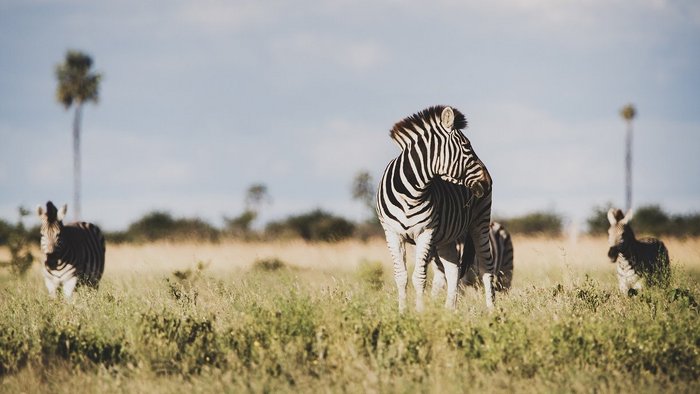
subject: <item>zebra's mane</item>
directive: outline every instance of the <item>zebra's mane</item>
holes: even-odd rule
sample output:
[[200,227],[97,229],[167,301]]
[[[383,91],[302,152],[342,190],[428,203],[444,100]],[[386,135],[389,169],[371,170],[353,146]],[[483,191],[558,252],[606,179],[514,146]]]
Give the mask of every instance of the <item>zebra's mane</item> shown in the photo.
[[[423,128],[425,123],[429,124],[433,122],[439,123],[442,113],[446,106],[440,105],[430,107],[412,115],[396,123],[392,128],[390,132],[390,137],[402,147],[406,145],[407,141],[414,139],[410,136],[417,134],[416,126]],[[461,130],[467,127],[467,121],[465,116],[460,111],[451,106],[454,114],[454,121],[453,130]]]

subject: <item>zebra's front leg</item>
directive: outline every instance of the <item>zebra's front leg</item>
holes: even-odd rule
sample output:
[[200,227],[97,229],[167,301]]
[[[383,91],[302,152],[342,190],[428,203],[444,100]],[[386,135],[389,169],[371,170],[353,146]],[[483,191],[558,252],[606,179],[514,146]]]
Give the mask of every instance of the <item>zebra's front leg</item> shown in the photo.
[[77,276],[74,276],[69,279],[63,282],[63,286],[62,287],[65,299],[70,302],[71,300],[72,302],[72,296],[78,280]]
[[394,232],[385,230],[387,244],[392,258],[396,285],[397,285],[399,310],[400,314],[404,312],[406,308],[406,292],[408,277],[405,260],[405,249],[403,240]]
[[418,236],[415,241],[416,246],[415,250],[416,258],[416,262],[413,273],[412,280],[416,296],[416,310],[421,313],[424,309],[424,301],[423,296],[427,274],[427,268],[430,256],[434,252],[432,249],[432,230],[427,230]]
[[45,285],[48,291],[50,299],[54,299],[56,298],[56,294],[59,284],[59,283],[56,279],[45,273],[44,277]]
[[494,275],[490,273],[485,273],[482,278],[482,280],[484,287],[486,301],[486,305],[488,309],[492,309],[494,307],[495,299],[495,289],[493,281],[494,281]]

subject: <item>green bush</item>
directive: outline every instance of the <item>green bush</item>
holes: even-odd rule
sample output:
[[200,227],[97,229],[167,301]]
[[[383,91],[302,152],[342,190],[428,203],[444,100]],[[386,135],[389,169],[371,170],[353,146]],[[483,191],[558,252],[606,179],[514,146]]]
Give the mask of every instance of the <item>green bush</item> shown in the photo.
[[287,295],[274,297],[273,308],[265,306],[249,306],[239,323],[229,329],[225,336],[228,340],[228,346],[232,351],[236,361],[242,368],[271,377],[284,379],[291,385],[295,384],[295,376],[299,374],[320,377],[321,370],[325,368],[324,363],[329,351],[329,333],[320,323],[321,317],[320,306],[309,298],[293,291]]
[[198,218],[189,219],[185,218],[177,219],[172,217],[170,213],[159,211],[155,211],[145,215],[137,221],[131,224],[125,232],[107,233],[106,238],[111,241],[120,242],[149,242],[161,240],[180,240],[191,239],[203,241],[218,241],[220,234],[219,230],[202,220]]
[[357,271],[357,275],[360,282],[366,284],[370,288],[376,290],[381,290],[384,286],[384,269],[383,264],[379,261],[373,261],[363,260],[359,265]]
[[55,325],[50,324],[44,327],[41,333],[42,352],[45,362],[50,363],[55,357],[83,367],[88,367],[95,364],[100,364],[106,367],[127,363],[131,358],[127,350],[123,338],[106,338],[104,334],[90,327],[86,327],[79,324],[61,322]]
[[294,236],[303,238],[308,241],[338,241],[350,237],[353,233],[355,226],[353,223],[345,219],[320,210],[316,210],[309,213],[296,216],[292,216],[285,220],[276,222],[269,223],[266,228],[266,234],[273,238]]
[[0,323],[0,378],[5,374],[17,372],[27,364],[31,356],[32,351],[35,344],[33,338],[25,331],[20,330],[14,327],[5,325]]
[[502,223],[512,234],[535,235],[560,236],[562,232],[562,219],[560,215],[554,213],[544,212],[535,212],[523,216],[496,220]]
[[140,324],[143,343],[147,352],[146,356],[151,369],[159,374],[178,374],[187,375],[200,373],[204,367],[212,367],[221,368],[226,362],[219,338],[213,324],[214,318],[201,318],[187,315],[179,316],[168,310],[164,310],[158,313],[150,312],[142,314]]
[[254,261],[253,265],[253,269],[259,271],[276,271],[284,268],[286,265],[283,261],[277,258],[264,258],[262,259],[258,259]]
[[13,232],[15,227],[9,223],[1,219],[0,220],[0,246],[5,245],[7,245],[10,236]]
[[0,267],[5,266],[9,267],[13,274],[19,276],[24,276],[31,266],[34,260],[34,257],[31,251],[33,245],[39,243],[38,229],[34,228],[30,230],[26,230],[21,219],[29,214],[29,211],[21,207],[19,209],[19,219],[16,225],[12,226],[0,220],[0,245],[6,245],[10,253],[10,261],[0,261]]

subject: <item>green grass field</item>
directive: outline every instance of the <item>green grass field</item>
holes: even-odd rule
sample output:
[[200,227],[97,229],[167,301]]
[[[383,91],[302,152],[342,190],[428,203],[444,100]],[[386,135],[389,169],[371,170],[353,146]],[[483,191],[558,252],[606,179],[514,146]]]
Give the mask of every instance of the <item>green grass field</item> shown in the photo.
[[48,299],[37,265],[23,280],[0,272],[0,392],[398,392],[680,392],[700,392],[700,240],[667,240],[674,272],[670,288],[650,289],[633,298],[617,294],[614,266],[607,262],[605,240],[584,238],[577,241],[515,238],[514,288],[507,294],[498,296],[495,311],[486,310],[481,292],[465,288],[454,313],[442,309],[443,296],[431,303],[424,313],[399,315],[389,256],[382,241],[323,244],[290,243],[154,244],[135,246],[108,246],[107,269],[99,291],[80,291],[72,304]]

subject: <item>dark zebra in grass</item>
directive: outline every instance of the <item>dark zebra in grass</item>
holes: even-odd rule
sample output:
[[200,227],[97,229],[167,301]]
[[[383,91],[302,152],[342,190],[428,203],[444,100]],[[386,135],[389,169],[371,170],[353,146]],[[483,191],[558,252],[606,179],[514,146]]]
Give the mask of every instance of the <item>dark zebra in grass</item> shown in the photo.
[[624,294],[634,294],[647,285],[653,285],[668,286],[670,278],[670,261],[668,251],[663,242],[654,238],[637,239],[629,223],[632,218],[631,210],[625,215],[620,209],[610,209],[607,214],[610,225],[609,232],[609,247],[608,256],[613,263],[617,262],[617,272],[620,291]]
[[[496,222],[492,222],[489,229],[489,235],[491,250],[496,269],[496,273],[494,279],[494,286],[496,291],[508,291],[512,285],[514,253],[511,236],[504,226]],[[486,262],[479,258],[475,250],[474,245],[470,238],[466,239],[462,253],[462,262],[460,280],[465,286],[479,286],[480,282],[479,280],[486,271]],[[444,285],[444,275],[442,275],[438,266],[433,279],[432,291],[433,297],[437,295]]]
[[391,138],[398,144],[401,150],[400,154],[387,165],[378,188],[377,201],[377,214],[385,232],[388,247],[393,260],[395,279],[398,288],[399,310],[404,311],[406,307],[406,289],[408,277],[405,259],[405,246],[406,242],[415,244],[416,262],[412,278],[416,296],[416,309],[420,311],[424,308],[423,297],[428,262],[433,259],[444,269],[447,285],[446,307],[454,308],[459,277],[460,255],[466,236],[475,240],[477,252],[484,260],[488,269],[483,277],[487,306],[492,307],[494,295],[492,281],[494,269],[489,243],[489,227],[491,208],[491,178],[486,168],[473,150],[470,142],[460,130],[467,126],[467,122],[463,114],[450,107],[437,106],[426,109],[395,124],[390,133]]
[[[496,268],[495,287],[496,291],[508,291],[512,285],[514,262],[514,251],[512,241],[510,234],[503,225],[497,222],[492,222],[489,229],[490,244]],[[478,279],[486,270],[485,262],[476,255],[474,248],[473,243],[467,243],[465,249],[462,261],[462,265],[464,273],[461,277],[463,283],[470,285],[478,285]]]
[[104,238],[99,228],[91,223],[79,222],[63,225],[63,219],[68,211],[65,204],[59,211],[50,200],[45,209],[41,206],[37,206],[37,213],[41,221],[41,249],[45,256],[43,273],[45,284],[51,297],[55,298],[57,289],[61,286],[65,298],[69,301],[76,286],[86,285],[93,288],[97,288],[104,270],[105,256],[105,243]]

